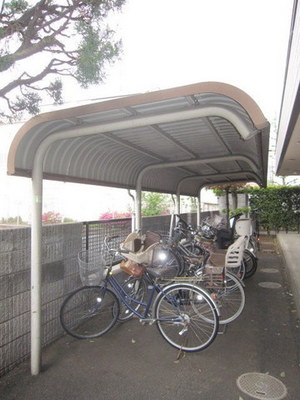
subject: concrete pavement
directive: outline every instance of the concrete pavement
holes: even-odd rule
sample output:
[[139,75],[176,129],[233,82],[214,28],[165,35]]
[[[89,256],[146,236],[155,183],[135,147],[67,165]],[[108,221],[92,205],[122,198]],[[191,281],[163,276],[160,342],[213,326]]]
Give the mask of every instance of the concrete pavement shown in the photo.
[[287,233],[282,233],[277,234],[277,239],[279,247],[283,256],[285,265],[288,267],[287,270],[291,284],[291,287],[298,312],[298,316],[300,317],[300,234],[291,232]]

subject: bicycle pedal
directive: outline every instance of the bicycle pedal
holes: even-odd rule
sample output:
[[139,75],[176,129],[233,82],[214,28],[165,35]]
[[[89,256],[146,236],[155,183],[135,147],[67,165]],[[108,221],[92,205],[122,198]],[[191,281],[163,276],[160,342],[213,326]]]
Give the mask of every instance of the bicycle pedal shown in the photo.
[[152,318],[143,318],[145,319],[140,319],[139,322],[143,325],[147,325],[145,324],[151,325],[156,321]]

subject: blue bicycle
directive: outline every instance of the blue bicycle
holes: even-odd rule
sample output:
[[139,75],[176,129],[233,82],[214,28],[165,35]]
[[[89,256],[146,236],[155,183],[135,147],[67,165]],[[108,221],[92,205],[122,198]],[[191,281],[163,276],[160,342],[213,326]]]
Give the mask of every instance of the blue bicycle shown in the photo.
[[[139,270],[135,264],[135,272],[132,268],[130,274],[125,282],[120,282],[113,268],[114,260],[117,254],[125,259],[124,250],[117,250],[110,249],[111,263],[104,271],[101,283],[95,286],[84,286],[74,291],[64,300],[60,312],[60,319],[62,326],[67,333],[79,339],[87,339],[99,337],[107,332],[119,321],[124,321],[136,315],[142,323],[156,323],[159,331],[166,341],[174,347],[183,351],[190,352],[202,350],[209,346],[214,340],[218,332],[219,322],[218,308],[208,293],[203,289],[191,283],[177,281],[168,283],[161,281],[153,269],[141,265]],[[105,240],[107,246],[115,236]]]

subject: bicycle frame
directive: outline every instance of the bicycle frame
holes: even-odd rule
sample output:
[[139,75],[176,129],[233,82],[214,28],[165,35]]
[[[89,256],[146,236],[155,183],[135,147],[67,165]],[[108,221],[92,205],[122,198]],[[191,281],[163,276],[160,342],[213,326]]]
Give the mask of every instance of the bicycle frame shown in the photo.
[[[106,283],[110,284],[117,294],[117,296],[123,305],[124,305],[133,313],[142,320],[147,320],[149,317],[150,310],[153,303],[153,300],[155,293],[164,293],[164,288],[153,281],[146,272],[146,277],[148,282],[151,287],[151,290],[149,298],[147,302],[139,301],[129,295],[118,281],[112,274],[108,274],[106,278]],[[139,305],[145,309],[144,313],[141,313],[132,307],[130,303],[134,303],[135,305]],[[168,320],[174,322],[181,322],[181,318],[175,317],[177,318],[172,318],[168,319],[164,318],[164,321]],[[173,303],[174,308],[178,309],[179,305],[171,297],[169,302]],[[154,318],[150,319],[154,322]],[[169,287],[170,285],[166,286]]]
[[[146,321],[152,323],[156,321],[156,319],[152,317],[149,317],[150,310],[153,303],[153,299],[156,292],[159,294],[164,293],[164,288],[152,281],[151,277],[147,276],[150,285],[152,286],[149,298],[147,302],[141,302],[135,299],[128,294],[123,288],[116,278],[111,274],[107,276],[106,281],[107,285],[109,283],[116,292],[119,299],[123,305],[127,308],[140,319],[140,322]],[[167,318],[167,317],[159,319],[159,321],[168,321],[173,322],[184,325],[184,320],[181,315],[181,312],[179,312],[179,316]],[[174,298],[170,296],[168,300],[174,307],[174,309],[181,311],[180,308],[180,304]],[[145,308],[144,313],[141,313],[131,306],[129,302],[133,302],[135,304]],[[173,284],[167,285],[166,288],[169,288],[178,284],[178,282]],[[215,304],[215,309],[219,317],[219,311],[217,306]],[[187,283],[187,282],[183,280],[183,283]]]
[[[152,282],[152,287],[149,298],[147,302],[139,301],[129,295],[124,289],[117,279],[112,274],[108,274],[106,280],[116,292],[118,297],[122,304],[123,304],[132,312],[141,319],[146,319],[149,313],[151,306],[153,302],[153,299],[155,292],[160,292],[159,287]],[[145,310],[143,314],[134,309],[129,302],[142,306]],[[129,301],[125,299],[129,299]]]

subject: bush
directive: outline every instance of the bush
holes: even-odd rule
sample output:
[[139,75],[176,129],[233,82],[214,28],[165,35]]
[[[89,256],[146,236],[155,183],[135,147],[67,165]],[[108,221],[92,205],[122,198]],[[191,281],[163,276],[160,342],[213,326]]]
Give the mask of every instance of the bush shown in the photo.
[[53,211],[49,211],[42,214],[42,223],[45,224],[52,224],[61,223],[62,221],[62,217],[60,214]]
[[252,188],[249,194],[252,213],[256,215],[256,218],[262,228],[268,231],[273,230],[278,231],[282,229],[287,231],[290,230],[299,230],[300,214],[300,186],[289,187],[287,186],[273,186],[265,188]]
[[110,212],[106,212],[102,214],[101,214],[99,218],[99,220],[103,220],[118,219],[127,218],[131,218],[132,214],[130,212],[120,213],[116,212],[114,213]]

